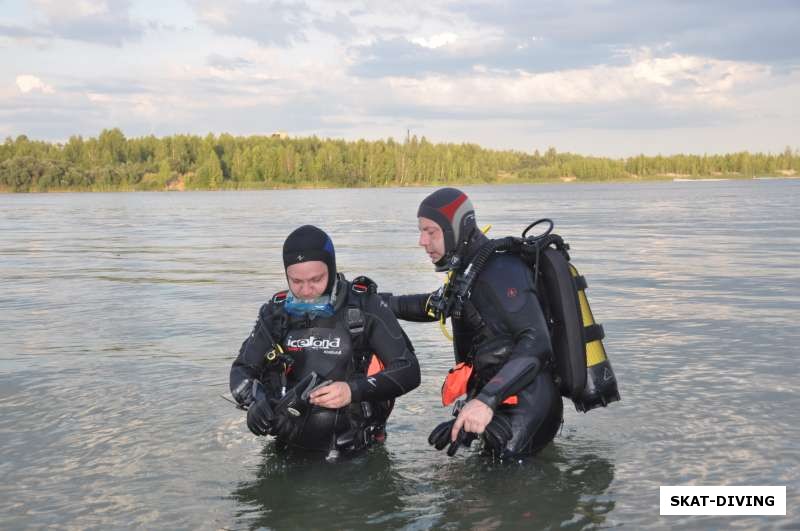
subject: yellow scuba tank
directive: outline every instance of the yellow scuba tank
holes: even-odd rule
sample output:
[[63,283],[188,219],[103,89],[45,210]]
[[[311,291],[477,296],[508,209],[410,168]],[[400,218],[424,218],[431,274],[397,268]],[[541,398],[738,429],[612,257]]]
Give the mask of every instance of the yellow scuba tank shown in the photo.
[[561,237],[548,232],[533,255],[532,268],[538,273],[537,290],[550,327],[551,341],[558,385],[562,395],[570,398],[578,411],[584,412],[620,400],[616,378],[602,342],[604,335],[603,327],[595,321],[585,293],[587,285],[586,280],[569,261],[568,246]]
[[572,264],[569,264],[570,272],[575,282],[584,332],[586,365],[587,369],[585,386],[582,393],[572,400],[578,410],[585,412],[599,406],[605,406],[609,403],[620,400],[616,378],[602,342],[604,332],[601,325],[595,322],[585,291],[587,285],[585,279]]

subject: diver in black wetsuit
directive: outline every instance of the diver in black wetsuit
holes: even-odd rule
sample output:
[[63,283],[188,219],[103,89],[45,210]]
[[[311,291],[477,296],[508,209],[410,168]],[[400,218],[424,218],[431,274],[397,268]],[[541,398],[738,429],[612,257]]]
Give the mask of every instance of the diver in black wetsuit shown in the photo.
[[[540,450],[554,438],[562,421],[563,408],[562,400],[551,371],[551,341],[530,268],[516,254],[494,253],[475,280],[474,286],[459,315],[444,315],[451,318],[456,362],[465,364],[460,368],[470,371],[466,386],[467,400],[454,420],[439,425],[431,434],[429,442],[439,450],[450,444],[448,454],[453,455],[460,444],[467,444],[482,433],[486,448],[502,458],[530,455]],[[489,240],[477,227],[472,204],[464,193],[452,188],[442,188],[425,198],[418,209],[419,245],[425,249],[438,271],[453,271],[451,282],[457,284],[471,260]],[[437,297],[435,293],[389,297],[391,308],[400,319],[412,321],[433,321],[443,316],[431,307],[431,300]]]
[[333,245],[326,232],[307,224],[293,231],[284,243],[283,256],[289,290],[280,292],[261,308],[253,331],[243,343],[230,372],[230,389],[238,404],[247,410],[247,425],[255,435],[274,435],[282,446],[331,452],[358,450],[386,437],[384,427],[395,398],[416,388],[420,382],[419,365],[411,345],[388,306],[376,293],[376,286],[364,276],[350,282],[337,272]]

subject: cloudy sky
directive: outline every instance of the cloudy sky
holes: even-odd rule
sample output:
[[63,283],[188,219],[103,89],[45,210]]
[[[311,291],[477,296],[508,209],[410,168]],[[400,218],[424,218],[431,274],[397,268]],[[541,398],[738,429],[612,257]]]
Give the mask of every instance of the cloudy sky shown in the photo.
[[781,150],[800,146],[800,0],[669,0],[506,1],[192,0],[0,0],[0,137],[21,135],[60,142],[72,135],[96,136],[103,128],[120,127],[127,136],[222,133],[245,135],[285,131],[292,135],[354,139],[405,138],[407,131],[435,142],[474,142],[489,147],[530,151],[552,146],[561,151],[610,156],[654,154]]

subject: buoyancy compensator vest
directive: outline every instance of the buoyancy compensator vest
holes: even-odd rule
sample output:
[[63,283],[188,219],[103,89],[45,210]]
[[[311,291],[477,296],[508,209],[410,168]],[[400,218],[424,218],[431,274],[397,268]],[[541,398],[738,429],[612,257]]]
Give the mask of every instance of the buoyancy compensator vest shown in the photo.
[[[346,293],[346,300],[343,319],[335,315],[321,320],[322,323],[330,322],[334,328],[340,320],[347,337],[338,339],[347,343],[347,348],[352,354],[352,366],[348,371],[361,372],[371,375],[384,368],[378,357],[364,343],[363,335],[365,320],[363,307],[364,297],[377,292],[377,286],[369,277],[361,276],[349,283],[349,288]],[[299,350],[309,345],[325,348],[337,349],[342,346],[338,343],[325,344],[326,338],[314,337],[314,329],[309,329],[306,337],[294,340],[291,336],[291,327],[285,314],[276,326],[271,327],[271,338],[274,348],[265,354],[268,369],[273,363],[284,364],[281,372],[290,372],[295,369],[302,373],[302,367],[293,367],[296,362],[292,355],[293,347]],[[285,290],[274,294],[269,303],[271,307],[270,313],[280,315],[284,312],[282,307],[286,300],[289,291]],[[327,374],[326,367],[314,366],[313,370],[326,377],[345,378],[346,374]],[[305,374],[298,374],[296,378],[300,378]]]
[[[557,382],[561,395],[571,399],[578,411],[584,412],[620,400],[616,378],[602,342],[604,335],[603,327],[595,321],[585,293],[587,286],[586,280],[570,262],[569,246],[560,236],[552,233],[553,223],[550,219],[541,219],[529,225],[523,232],[521,237],[508,237],[488,241],[467,266],[429,299],[428,305],[432,315],[460,317],[464,303],[469,299],[474,282],[494,252],[508,252],[518,255],[532,270],[539,299],[548,322]],[[527,236],[532,227],[545,223],[549,226],[541,235]]]
[[[347,298],[343,306],[334,316],[314,319],[314,327],[305,327],[291,324],[283,307],[288,291],[277,292],[270,300],[270,314],[277,317],[270,331],[273,349],[265,354],[266,366],[260,380],[266,383],[271,396],[279,400],[294,383],[312,372],[317,373],[321,380],[345,381],[353,373],[362,373],[369,376],[383,370],[383,364],[368,346],[364,333],[366,322],[364,310],[365,297],[377,292],[377,285],[367,277],[361,276],[350,282],[344,294]],[[338,436],[345,430],[359,424],[373,424],[377,434],[394,406],[394,399],[376,402],[369,401],[353,402],[338,412],[317,407],[309,408],[303,422],[303,429],[291,444],[305,449],[328,450],[328,439],[320,439],[319,434],[335,432]]]

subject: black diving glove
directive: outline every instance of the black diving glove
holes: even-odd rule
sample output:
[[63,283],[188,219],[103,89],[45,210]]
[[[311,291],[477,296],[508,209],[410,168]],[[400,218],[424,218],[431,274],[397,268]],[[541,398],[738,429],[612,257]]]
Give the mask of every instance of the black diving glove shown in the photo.
[[505,448],[508,442],[512,437],[512,427],[510,421],[506,417],[501,414],[495,413],[492,419],[485,429],[483,436],[484,441],[487,447],[491,449],[497,455],[501,454]]
[[298,418],[303,416],[310,407],[310,400],[309,396],[312,391],[318,388],[332,383],[331,380],[322,381],[317,372],[312,372],[304,377],[281,398],[275,405],[275,414],[282,415]]
[[270,428],[269,434],[279,438],[284,441],[289,442],[296,438],[300,431],[300,426],[296,420],[285,415],[276,415],[276,416]]
[[441,423],[433,429],[429,436],[428,441],[436,450],[441,450],[449,444],[447,451],[448,456],[454,456],[461,446],[469,447],[477,437],[474,433],[467,432],[462,428],[459,432],[455,441],[451,441],[450,435],[456,419]]
[[273,428],[272,424],[275,419],[275,416],[265,392],[259,381],[253,381],[252,400],[247,410],[247,425],[251,432],[258,436],[268,435]]
[[322,381],[316,372],[311,372],[302,379],[283,396],[274,406],[275,415],[270,434],[285,440],[290,441],[296,437],[300,430],[299,420],[304,416],[311,406],[309,399],[310,393],[317,388],[332,383],[330,380]]
[[266,395],[266,393],[260,381],[256,379],[252,380],[248,378],[244,378],[236,388],[231,391],[233,397],[241,409],[246,409],[255,402]]
[[358,451],[370,445],[376,438],[376,436],[382,435],[386,437],[382,427],[374,425],[365,426],[353,428],[343,433],[337,437],[335,442],[337,450],[346,451]]

